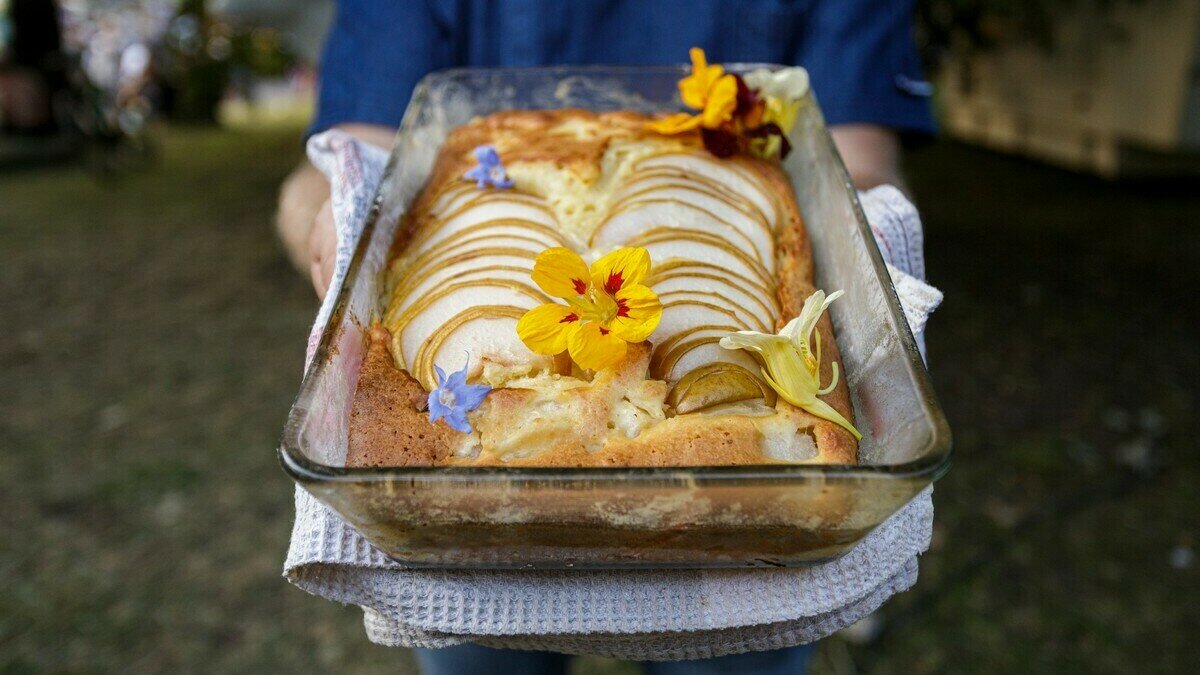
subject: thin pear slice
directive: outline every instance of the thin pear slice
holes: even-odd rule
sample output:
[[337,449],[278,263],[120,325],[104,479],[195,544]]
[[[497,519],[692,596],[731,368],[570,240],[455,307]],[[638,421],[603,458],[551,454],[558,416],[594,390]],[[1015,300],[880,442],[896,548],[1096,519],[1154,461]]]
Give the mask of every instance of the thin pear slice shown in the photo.
[[699,276],[725,278],[733,285],[744,290],[748,293],[762,299],[771,309],[774,316],[780,311],[776,290],[764,284],[758,279],[739,274],[727,268],[695,260],[675,258],[660,262],[656,261],[644,284],[649,286],[679,276]]
[[771,222],[777,222],[778,208],[769,193],[758,179],[747,171],[736,169],[736,163],[728,160],[709,159],[698,153],[654,155],[641,160],[635,166],[635,170],[665,167],[678,169],[690,174],[696,174],[726,186],[731,190],[751,201],[764,213],[772,215]]
[[668,183],[641,187],[624,194],[610,206],[611,213],[616,213],[627,209],[634,205],[649,201],[664,200],[678,200],[701,210],[707,215],[736,228],[744,232],[764,249],[773,247],[774,237],[774,226],[755,209],[745,209],[736,202],[708,191],[702,184],[690,181],[681,181],[674,184]]
[[688,325],[668,335],[661,336],[659,341],[655,342],[648,370],[653,378],[666,380],[670,370],[676,360],[677,353],[668,364],[666,358],[676,352],[676,347],[685,342],[701,338],[714,337],[718,340],[732,332],[743,330],[739,325],[719,324],[700,324]]
[[724,362],[737,364],[754,372],[758,372],[761,368],[751,355],[743,350],[727,350],[719,346],[719,338],[706,338],[693,344],[680,345],[681,349],[678,358],[674,359],[664,378],[668,382],[678,380],[693,370],[717,362]]
[[445,234],[439,232],[418,244],[410,244],[409,250],[418,255],[424,255],[471,241],[496,237],[509,236],[538,241],[546,247],[563,246],[564,240],[555,229],[542,224],[510,219],[498,219],[467,225],[457,231]]
[[537,254],[544,249],[539,242],[515,238],[507,238],[491,239],[474,243],[470,242],[439,252],[435,255],[423,256],[404,266],[404,275],[398,280],[402,286],[407,286],[413,281],[429,275],[447,264],[456,263],[465,259],[474,259],[479,265],[492,263],[490,255],[506,255],[512,257],[536,258]]
[[775,392],[755,373],[737,364],[721,362],[697,368],[681,378],[668,394],[666,402],[674,408],[677,414],[686,414],[725,404],[760,399],[768,406],[774,406],[777,397]]
[[480,194],[480,192],[474,185],[470,185],[464,182],[451,182],[444,185],[431,200],[432,204],[426,212],[431,217],[435,217],[459,206],[467,200]]
[[741,230],[762,247],[773,248],[775,238],[773,225],[753,207],[747,208],[720,194],[715,194],[700,184],[692,181],[658,183],[630,191],[612,202],[610,212],[615,214],[647,201],[668,200],[678,200],[700,209],[707,215]]
[[688,291],[717,293],[733,306],[742,308],[765,324],[773,326],[780,313],[772,298],[766,297],[754,286],[744,287],[727,274],[718,274],[696,271],[681,270],[673,274],[657,275],[652,273],[645,283],[661,296],[675,292]]
[[686,185],[691,188],[724,200],[749,216],[766,224],[771,230],[775,230],[774,213],[764,212],[752,201],[725,185],[700,175],[670,166],[660,166],[652,168],[640,168],[631,176],[625,180],[614,194],[614,200],[622,199],[650,187]]
[[[755,361],[746,352],[725,350],[728,354],[708,349],[711,345],[719,344],[720,339],[737,330],[743,330],[739,326],[704,324],[698,324],[676,333],[669,338],[655,344],[650,365],[650,371],[654,377],[670,382],[676,381],[695,368],[711,362],[724,362],[748,364],[752,365]],[[704,358],[686,358],[692,351],[703,350]]]
[[435,254],[407,260],[399,260],[393,263],[393,274],[398,274],[395,287],[400,287],[429,270],[435,270],[446,264],[451,264],[468,259],[474,259],[483,264],[490,262],[489,256],[506,256],[525,257],[531,260],[544,249],[539,241],[507,237],[469,242],[464,245],[450,247]]
[[[488,360],[508,364],[528,364],[549,366],[553,358],[532,353],[521,341],[516,332],[516,323],[526,310],[521,307],[502,305],[482,305],[461,310],[440,326],[421,346],[415,355],[411,373],[431,391],[437,384],[433,367],[435,363],[446,371],[460,368],[466,352],[470,352],[473,364]],[[393,339],[393,352],[398,347]]]
[[432,245],[462,229],[485,222],[504,220],[513,221],[522,221],[545,226],[554,232],[556,228],[553,216],[541,206],[509,200],[495,200],[468,208],[457,209],[446,217],[424,223],[420,232],[410,246],[424,247]]
[[737,316],[742,325],[748,326],[750,330],[755,330],[761,332],[769,332],[770,328],[768,324],[773,325],[774,321],[761,315],[757,315],[720,292],[699,290],[685,289],[662,291],[655,289],[660,301],[665,307],[683,301],[694,301],[714,305],[731,311]]
[[433,270],[417,284],[395,290],[392,295],[394,299],[389,316],[397,315],[439,288],[451,283],[459,283],[469,281],[507,281],[521,283],[529,283],[533,269],[529,266],[493,264],[490,258],[487,264],[481,264],[474,261],[467,261]]
[[507,253],[490,253],[485,249],[481,252],[471,251],[425,265],[419,270],[405,277],[402,283],[394,286],[387,291],[392,303],[406,299],[410,295],[420,295],[443,283],[454,280],[457,276],[479,270],[504,270],[504,274],[496,276],[508,277],[510,271],[525,279],[530,278],[536,253],[522,249],[514,249]]
[[657,346],[669,341],[677,334],[707,326],[728,326],[735,330],[745,330],[749,329],[732,310],[705,303],[694,301],[680,301],[664,306],[659,324],[649,339],[651,343]]
[[758,226],[743,218],[740,227],[723,220],[701,206],[675,198],[649,199],[627,204],[626,208],[611,213],[594,231],[590,241],[591,245],[602,250],[609,250],[625,244],[637,236],[653,230],[662,230],[674,232],[693,231],[706,233],[728,242],[754,258],[767,269],[773,269],[775,256],[772,238],[762,231]]
[[764,286],[770,286],[773,276],[753,257],[717,237],[686,230],[674,231],[663,231],[647,233],[628,241],[627,246],[640,246],[646,248],[655,262],[666,262],[674,258],[705,263],[731,270],[736,274],[749,277],[756,280]]
[[530,309],[549,300],[535,286],[506,281],[488,280],[451,284],[425,297],[391,319],[387,326],[394,336],[399,336],[403,365],[411,364],[421,346],[447,322],[464,308],[488,305],[502,305]]
[[439,220],[470,207],[497,201],[516,202],[544,207],[544,202],[539,198],[531,195],[510,190],[479,190],[472,185],[468,186],[462,183],[454,183],[442,193],[435,197],[433,206],[426,213],[425,218]]

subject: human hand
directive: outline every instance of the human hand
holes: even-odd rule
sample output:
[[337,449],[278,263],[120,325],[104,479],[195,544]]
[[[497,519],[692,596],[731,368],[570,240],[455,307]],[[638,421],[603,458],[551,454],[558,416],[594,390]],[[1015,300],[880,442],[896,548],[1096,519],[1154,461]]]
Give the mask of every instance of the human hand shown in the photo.
[[311,278],[318,298],[323,300],[328,291],[333,275],[336,258],[337,239],[330,199],[326,199],[316,213],[309,237],[308,247]]
[[[301,272],[308,271],[317,295],[322,299],[327,294],[336,262],[337,238],[331,207],[328,180],[308,162],[304,161],[288,177],[281,188],[276,223],[279,235],[293,263]],[[337,127],[363,141],[385,149],[391,147],[396,130],[381,126],[361,124],[345,124]]]
[[873,124],[844,124],[831,127],[830,132],[855,187],[861,191],[885,184],[891,184],[906,192],[900,168],[901,149],[898,135],[893,131]]

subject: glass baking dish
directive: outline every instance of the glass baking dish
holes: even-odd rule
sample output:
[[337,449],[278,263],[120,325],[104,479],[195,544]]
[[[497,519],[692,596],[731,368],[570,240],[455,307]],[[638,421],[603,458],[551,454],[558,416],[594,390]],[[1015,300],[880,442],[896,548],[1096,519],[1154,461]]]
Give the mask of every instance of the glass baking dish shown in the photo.
[[[513,108],[659,111],[679,109],[676,83],[686,72],[683,66],[442,70],[428,76],[417,86],[401,126],[371,214],[284,429],[280,450],[282,465],[298,484],[335,510],[381,551],[412,567],[643,567],[790,566],[836,557],[846,551],[948,469],[950,433],[858,200],[811,94],[790,137],[795,149],[785,162],[812,242],[819,288],[846,292],[830,309],[862,438],[859,465],[776,465],[669,468],[361,468],[345,466],[349,415],[369,326],[382,307],[380,279],[397,221],[426,181],[441,143],[452,128],[480,115]],[[771,64],[738,64],[727,67],[737,73]]]

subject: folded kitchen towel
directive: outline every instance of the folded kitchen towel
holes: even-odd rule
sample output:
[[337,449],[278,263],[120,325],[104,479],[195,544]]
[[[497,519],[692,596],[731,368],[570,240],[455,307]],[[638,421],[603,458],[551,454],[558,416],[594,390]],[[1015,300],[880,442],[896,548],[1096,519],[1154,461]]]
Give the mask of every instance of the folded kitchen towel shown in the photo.
[[[384,645],[438,647],[470,642],[491,646],[593,654],[640,660],[694,659],[786,647],[818,640],[866,616],[895,593],[911,588],[917,578],[917,556],[929,546],[933,515],[931,489],[925,490],[840,559],[801,568],[775,569],[633,570],[409,570],[372,547],[361,535],[303,489],[295,489],[296,518],[284,570],[285,577],[299,588],[335,601],[362,606],[368,638]],[[311,138],[308,148],[311,161],[331,179],[331,198],[339,244],[335,276],[310,338],[310,357],[367,215],[386,160],[386,153],[335,130]],[[862,194],[862,204],[889,267],[914,334],[921,340],[926,318],[941,300],[941,293],[923,282],[921,225],[914,208],[900,191],[888,185]]]

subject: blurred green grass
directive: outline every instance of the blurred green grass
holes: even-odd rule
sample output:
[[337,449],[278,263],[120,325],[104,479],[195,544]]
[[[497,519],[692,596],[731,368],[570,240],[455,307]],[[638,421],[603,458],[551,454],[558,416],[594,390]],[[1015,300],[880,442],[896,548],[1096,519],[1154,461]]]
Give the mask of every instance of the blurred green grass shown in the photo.
[[[362,634],[360,612],[305,595],[279,578],[291,521],[291,486],[272,452],[299,378],[306,333],[317,305],[304,278],[289,269],[270,226],[277,184],[301,156],[297,130],[242,132],[171,128],[159,163],[104,187],[69,165],[0,174],[0,286],[4,321],[0,349],[0,672],[408,672],[408,654],[371,645]],[[955,466],[936,489],[937,531],[916,588],[892,601],[875,621],[879,633],[864,645],[836,637],[823,644],[815,669],[819,673],[1045,672],[1179,671],[1200,659],[1194,635],[1200,619],[1196,493],[1195,410],[1200,369],[1198,278],[1200,199],[1185,185],[1115,185],[950,144],[936,144],[911,156],[908,175],[927,224],[930,276],[948,297],[930,325],[929,348],[934,378],[956,434]],[[627,664],[590,658],[576,672],[633,672]]]

